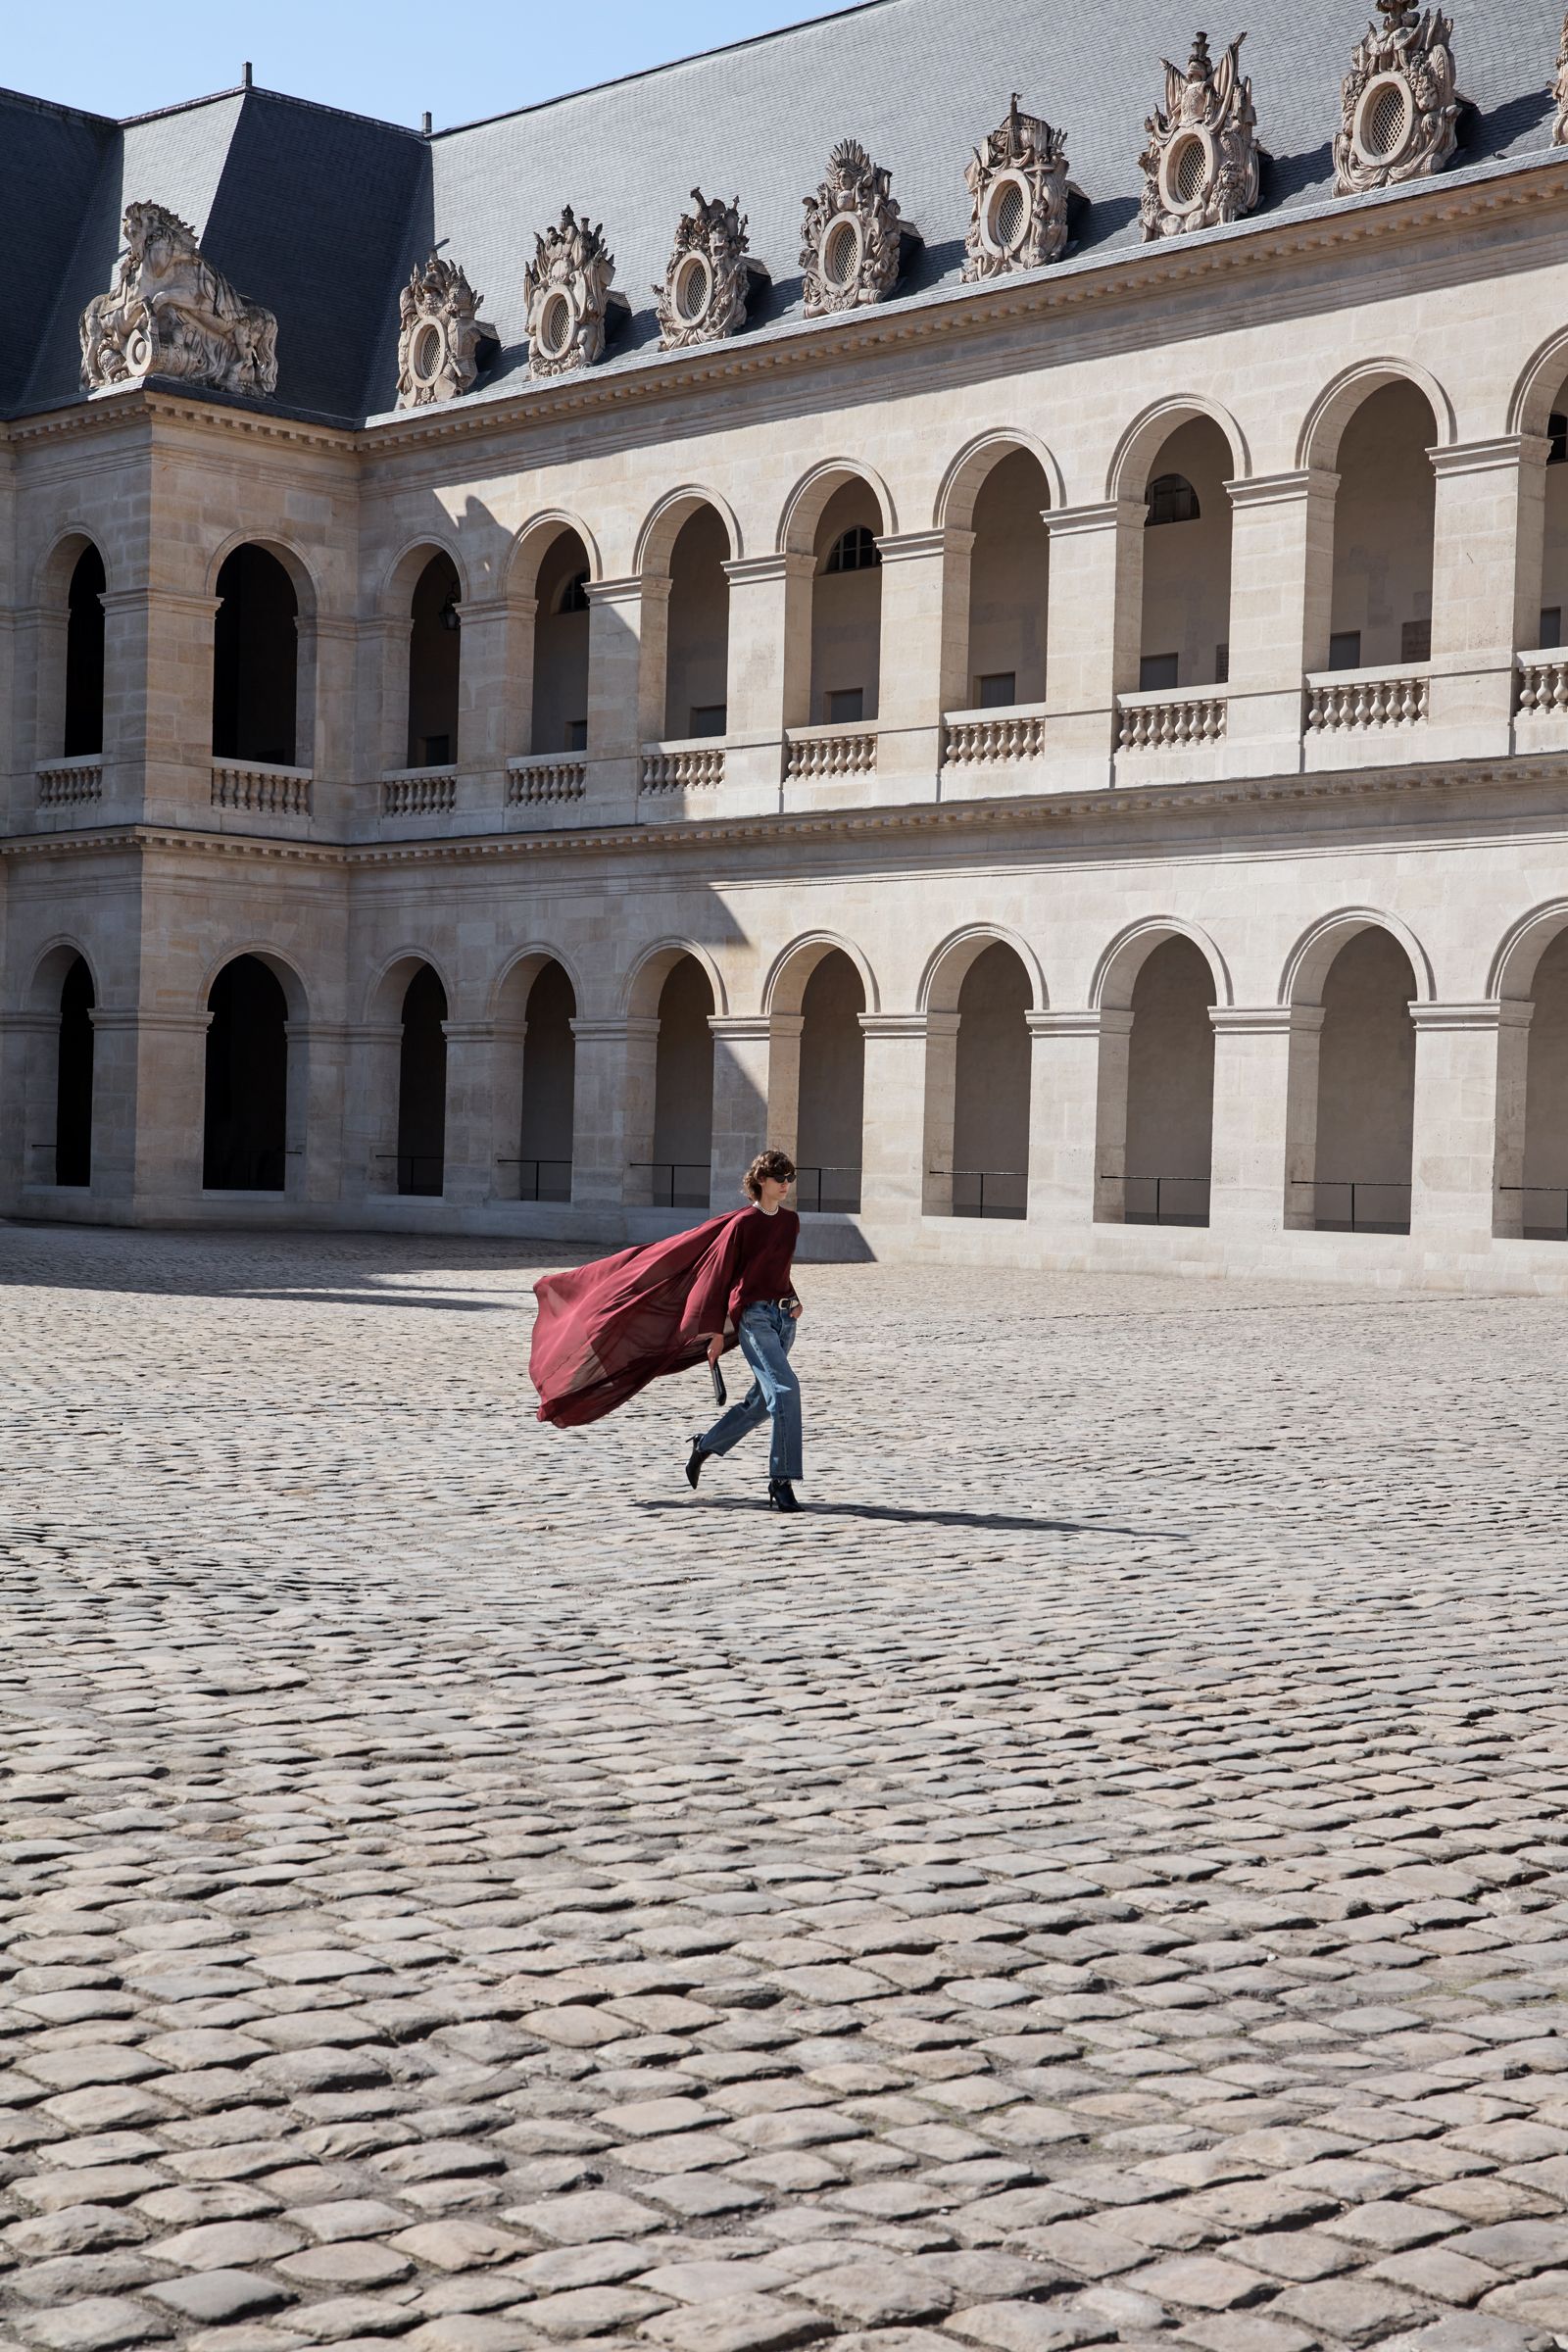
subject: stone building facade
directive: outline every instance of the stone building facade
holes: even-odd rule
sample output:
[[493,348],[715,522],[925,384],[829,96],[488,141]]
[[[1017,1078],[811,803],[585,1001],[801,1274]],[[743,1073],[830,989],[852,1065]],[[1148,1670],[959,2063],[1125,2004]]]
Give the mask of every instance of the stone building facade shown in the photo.
[[1014,1],[894,0],[515,118],[421,136],[250,89],[123,125],[0,97],[39,229],[0,368],[0,677],[9,746],[0,848],[0,1213],[96,1221],[382,1226],[613,1243],[723,1206],[764,1140],[798,1156],[808,1250],[1561,1291],[1568,1271],[1568,91],[1553,89],[1561,18],[1522,0],[1476,18],[1270,7],[1237,45],[1167,64],[1168,24],[1144,1],[1060,42]]

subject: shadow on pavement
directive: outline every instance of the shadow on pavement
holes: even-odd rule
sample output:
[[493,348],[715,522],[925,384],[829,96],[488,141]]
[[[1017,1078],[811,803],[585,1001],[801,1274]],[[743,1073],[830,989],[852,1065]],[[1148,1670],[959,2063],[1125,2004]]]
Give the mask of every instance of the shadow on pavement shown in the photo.
[[[1039,1534],[1090,1534],[1189,1543],[1191,1538],[1170,1530],[1135,1529],[1093,1522],[1082,1523],[998,1513],[917,1509],[870,1503],[828,1502],[802,1504],[802,1515],[819,1518],[834,1517],[906,1524]],[[682,1511],[698,1508],[753,1512],[765,1507],[764,1499],[714,1495],[691,1503],[677,1497],[641,1500],[633,1506],[644,1511]]]

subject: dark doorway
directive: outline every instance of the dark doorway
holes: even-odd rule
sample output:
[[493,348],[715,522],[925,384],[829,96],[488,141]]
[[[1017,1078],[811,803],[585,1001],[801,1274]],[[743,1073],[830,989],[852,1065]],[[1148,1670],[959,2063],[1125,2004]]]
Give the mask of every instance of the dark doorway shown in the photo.
[[57,1070],[55,1182],[59,1186],[87,1187],[91,1180],[91,1152],[94,1035],[90,1015],[96,1000],[92,979],[85,959],[78,956],[68,970],[62,989]]
[[287,1004],[280,982],[259,958],[245,955],[223,968],[208,1000],[212,1018],[207,1035],[203,1186],[207,1190],[280,1192],[284,1189],[287,1111]]
[[298,605],[293,585],[283,565],[264,548],[244,544],[228,557],[218,575],[217,591],[220,601],[215,624],[212,754],[219,760],[252,760],[274,766],[295,763],[298,650]]
[[410,983],[403,1004],[397,1152],[398,1192],[403,1195],[438,1197],[443,1193],[447,1057],[445,1027],[448,1001],[436,972],[422,964]]
[[564,1201],[570,1200],[574,1126],[574,1034],[570,1025],[577,1009],[570,981],[562,964],[552,959],[541,966],[527,996],[521,1104],[519,1199]]
[[96,547],[87,546],[77,560],[69,586],[66,674],[66,699],[63,757],[87,757],[102,753],[105,669],[105,618],[102,601],[106,586],[105,568]]
[[409,654],[409,710],[407,764],[412,768],[451,765],[457,760],[461,648],[460,582],[456,568],[449,557],[437,554],[425,566],[414,590]]

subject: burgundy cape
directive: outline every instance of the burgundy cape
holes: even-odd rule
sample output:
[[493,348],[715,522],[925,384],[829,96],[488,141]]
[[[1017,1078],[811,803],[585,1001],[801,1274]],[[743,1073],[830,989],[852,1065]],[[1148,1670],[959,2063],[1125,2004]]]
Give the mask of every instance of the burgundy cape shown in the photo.
[[724,1332],[739,1268],[740,1229],[750,1210],[741,1209],[652,1244],[633,1248],[574,1269],[542,1277],[534,1286],[537,1307],[528,1371],[540,1397],[538,1419],[564,1428],[591,1422],[612,1411],[655,1378],[702,1363],[710,1336]]

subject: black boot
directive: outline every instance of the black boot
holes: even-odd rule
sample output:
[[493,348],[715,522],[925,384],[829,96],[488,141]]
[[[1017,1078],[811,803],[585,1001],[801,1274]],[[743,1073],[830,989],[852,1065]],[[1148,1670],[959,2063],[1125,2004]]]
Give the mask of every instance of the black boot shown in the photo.
[[799,1511],[801,1507],[790,1480],[776,1479],[769,1482],[768,1491],[768,1501],[771,1508],[787,1513]]
[[700,1435],[692,1440],[691,1449],[685,1468],[685,1473],[688,1483],[694,1491],[698,1488],[702,1467],[708,1456]]

